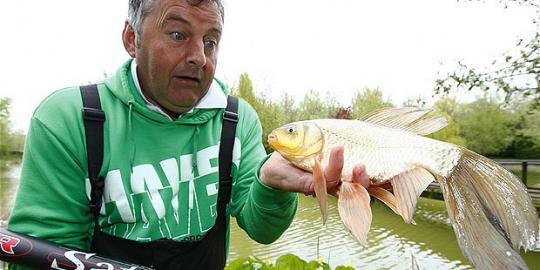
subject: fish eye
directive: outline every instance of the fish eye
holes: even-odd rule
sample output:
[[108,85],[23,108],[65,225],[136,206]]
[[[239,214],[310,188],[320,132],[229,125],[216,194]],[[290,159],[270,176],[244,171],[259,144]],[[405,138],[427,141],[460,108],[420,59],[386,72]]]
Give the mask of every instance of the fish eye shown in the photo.
[[292,133],[296,130],[292,127],[289,127],[288,130],[289,133]]

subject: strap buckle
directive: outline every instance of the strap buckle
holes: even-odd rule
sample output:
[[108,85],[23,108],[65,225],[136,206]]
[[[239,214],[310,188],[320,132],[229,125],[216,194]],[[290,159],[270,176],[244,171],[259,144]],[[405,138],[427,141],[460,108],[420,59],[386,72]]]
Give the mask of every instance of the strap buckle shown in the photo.
[[98,109],[92,108],[84,107],[80,110],[83,112],[83,118],[86,120],[101,122],[104,122],[105,120],[105,115],[104,111]]
[[236,113],[225,110],[223,114],[223,119],[232,122],[237,123],[238,121],[238,114]]

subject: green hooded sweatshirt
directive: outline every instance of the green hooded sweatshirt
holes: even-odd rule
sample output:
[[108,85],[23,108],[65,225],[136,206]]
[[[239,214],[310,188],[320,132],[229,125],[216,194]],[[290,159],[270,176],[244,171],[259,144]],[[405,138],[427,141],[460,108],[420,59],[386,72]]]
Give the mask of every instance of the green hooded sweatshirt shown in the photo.
[[[198,239],[213,226],[215,221],[218,184],[218,152],[221,132],[223,108],[196,108],[174,120],[149,108],[135,85],[129,60],[115,74],[98,85],[102,108],[105,112],[103,165],[100,174],[105,177],[103,204],[99,220],[102,231],[120,237],[143,242],[164,238],[180,241]],[[73,87],[57,91],[43,101],[33,115],[25,146],[19,190],[8,225],[8,229],[78,249],[89,250],[93,224],[89,206],[89,187],[84,126],[81,113],[82,103],[79,87]],[[290,226],[297,207],[297,195],[267,187],[257,178],[260,167],[267,157],[261,142],[262,130],[256,113],[250,105],[240,99],[238,110],[239,117],[233,153],[233,186],[230,203],[227,208],[228,217],[233,216],[250,237],[259,243],[272,243]],[[225,87],[219,83],[221,90],[226,94]]]

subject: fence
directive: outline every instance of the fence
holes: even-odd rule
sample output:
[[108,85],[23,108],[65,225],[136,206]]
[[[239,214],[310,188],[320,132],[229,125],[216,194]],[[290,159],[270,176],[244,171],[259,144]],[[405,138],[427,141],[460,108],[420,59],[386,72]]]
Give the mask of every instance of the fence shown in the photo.
[[[519,166],[521,170],[520,175],[516,175],[520,177],[522,181],[527,187],[528,191],[532,199],[534,200],[537,207],[540,207],[540,183],[536,183],[535,185],[528,185],[529,175],[530,170],[531,166],[540,166],[540,160],[495,160],[499,165],[506,166]],[[432,192],[440,192],[440,187],[438,182],[432,182],[425,191]],[[540,173],[535,173],[536,177],[540,177]]]
[[540,160],[510,160],[512,161],[504,160],[497,160],[496,162],[500,165],[504,166],[505,165],[516,165],[521,166],[521,179],[527,187],[528,169],[530,165],[536,166],[540,166]]

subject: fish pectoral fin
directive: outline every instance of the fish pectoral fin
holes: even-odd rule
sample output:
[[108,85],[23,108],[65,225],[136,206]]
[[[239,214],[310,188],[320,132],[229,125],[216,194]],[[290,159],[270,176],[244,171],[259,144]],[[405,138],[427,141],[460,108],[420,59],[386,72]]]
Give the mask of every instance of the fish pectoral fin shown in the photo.
[[370,206],[370,197],[366,189],[360,184],[346,181],[342,183],[339,193],[338,206],[339,214],[344,224],[361,245],[366,245],[367,241],[367,235],[370,228],[372,217]]
[[394,195],[396,197],[398,214],[401,215],[405,222],[412,224],[414,224],[413,215],[418,199],[422,192],[427,188],[429,184],[435,180],[435,179],[431,173],[425,169],[420,167],[418,167],[395,176],[391,179]]
[[327,220],[328,216],[328,209],[327,192],[326,181],[322,167],[319,161],[315,161],[315,164],[313,168],[313,185],[316,197],[319,205],[323,220],[323,224],[325,224]]
[[397,214],[400,215],[400,214],[397,207],[397,201],[395,197],[392,193],[385,189],[377,186],[372,186],[368,187],[368,193],[374,197],[378,199],[384,203],[390,208]]

